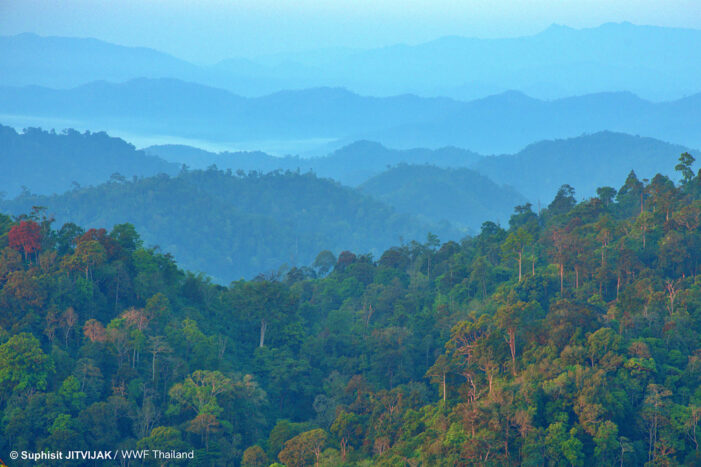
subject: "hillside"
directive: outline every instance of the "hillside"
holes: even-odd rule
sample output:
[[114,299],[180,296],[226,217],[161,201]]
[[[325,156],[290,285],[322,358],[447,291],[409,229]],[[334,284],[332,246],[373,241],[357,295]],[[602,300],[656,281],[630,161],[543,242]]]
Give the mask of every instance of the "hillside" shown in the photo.
[[610,131],[650,137],[691,147],[701,147],[701,138],[694,129],[701,121],[701,93],[673,101],[653,103],[626,92],[610,92],[551,100],[539,100],[520,93],[511,91],[468,102],[458,110],[428,122],[404,124],[391,129],[364,133],[362,137],[381,142],[391,147],[404,148],[418,146],[434,147],[448,145],[469,148],[483,154],[513,153],[534,142],[544,139],[556,139],[571,138],[587,133]]
[[633,168],[639,177],[650,179],[658,172],[671,177],[676,176],[673,170],[681,153],[691,151],[687,148],[654,139],[606,131],[567,139],[537,142],[514,154],[483,158],[470,167],[498,183],[510,185],[525,196],[533,203],[546,203],[552,200],[561,184],[566,183],[574,187],[579,199],[595,196],[597,186],[620,186]]
[[515,190],[495,184],[492,180],[470,169],[444,169],[428,165],[399,165],[368,180],[359,187],[360,190],[393,207],[398,211],[418,215],[432,222],[437,223],[442,221],[477,232],[485,220],[505,224],[513,212],[515,206],[525,204],[527,200]]
[[429,164],[441,167],[464,167],[475,163],[483,157],[471,151],[454,147],[444,147],[432,150],[420,147],[401,150],[388,148],[375,142],[365,141],[357,141],[330,153],[325,157],[311,159],[313,168],[321,174],[341,180],[345,183],[355,186],[384,171],[389,167],[402,163],[409,164]]
[[131,181],[112,181],[93,187],[74,190],[54,197],[25,195],[0,203],[0,209],[15,214],[27,212],[34,206],[44,206],[59,224],[73,222],[83,227],[110,226],[125,222],[133,223],[141,233],[147,245],[158,245],[190,270],[205,272],[222,282],[253,277],[260,273],[275,272],[284,265],[296,266],[310,265],[321,250],[330,250],[336,254],[347,248],[360,253],[378,253],[398,242],[425,238],[429,230],[444,238],[458,239],[462,234],[449,226],[433,226],[405,214],[396,213],[386,205],[330,180],[321,179],[311,174],[273,172],[269,174],[252,173],[239,175],[212,170],[186,172],[172,178],[165,175]]
[[319,157],[303,158],[296,156],[275,157],[259,151],[253,152],[225,152],[215,153],[188,146],[178,145],[158,145],[145,148],[145,152],[170,161],[188,165],[194,168],[205,168],[213,164],[222,169],[242,170],[246,171],[253,170],[267,172],[274,170],[311,170],[320,176],[332,178],[345,184],[355,186],[397,164],[430,164],[440,167],[464,167],[475,163],[483,157],[471,151],[453,147],[446,147],[437,149],[415,148],[404,150],[399,150],[388,148],[378,143],[369,141],[357,141]]
[[49,132],[36,128],[29,128],[20,133],[9,127],[0,125],[0,190],[6,197],[14,197],[25,187],[33,193],[42,194],[61,193],[75,187],[74,182],[81,186],[91,185],[106,182],[114,173],[129,178],[136,176],[149,176],[161,173],[176,174],[179,166],[136,150],[132,145],[118,138],[111,137],[103,132],[95,133],[80,133],[74,130],[67,130],[62,133]]
[[[288,466],[378,466],[419,465],[439,467],[497,465],[699,465],[701,302],[700,257],[701,176],[692,174],[686,161],[680,186],[661,175],[646,183],[631,177],[615,198],[606,196],[578,203],[564,190],[541,214],[524,207],[514,214],[507,229],[487,223],[476,237],[442,244],[433,238],[390,248],[375,259],[346,251],[337,258],[324,253],[315,268],[293,269],[277,280],[261,277],[224,286],[180,269],[171,256],[146,247],[131,224],[85,231],[71,225],[60,227],[35,210],[16,220],[0,214],[0,310],[0,342],[0,452],[12,451],[140,450],[186,453],[188,464],[266,466],[278,461]],[[301,177],[280,175],[236,181],[241,184],[297,183]],[[196,172],[177,180],[204,179],[207,186],[228,182],[226,174]],[[232,213],[222,210],[215,223],[199,225],[221,235]],[[171,229],[194,214],[185,203]],[[265,239],[272,249],[277,239]]]
[[[516,153],[497,156],[483,156],[467,150],[449,147],[434,150],[417,148],[406,150],[388,148],[376,142],[360,141],[349,144],[322,157],[310,158],[289,157],[277,158],[261,153],[212,153],[188,147],[158,146],[146,148],[146,152],[167,160],[203,168],[215,163],[220,168],[266,171],[278,169],[289,170],[311,170],[320,175],[333,178],[347,184],[358,185],[398,164],[428,164],[444,168],[470,168],[500,184],[511,186],[534,204],[550,202],[563,181],[573,186],[579,198],[594,196],[597,186],[619,186],[635,166],[641,178],[650,178],[658,172],[674,178],[674,167],[680,154],[684,152],[699,153],[685,147],[654,139],[614,132],[604,131],[565,139],[545,140],[530,144]],[[432,195],[442,196],[439,189],[432,191]]]

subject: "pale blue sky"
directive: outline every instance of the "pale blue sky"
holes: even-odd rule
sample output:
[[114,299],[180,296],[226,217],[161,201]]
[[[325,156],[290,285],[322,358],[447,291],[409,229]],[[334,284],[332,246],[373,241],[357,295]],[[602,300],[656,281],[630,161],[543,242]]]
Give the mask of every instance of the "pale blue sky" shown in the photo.
[[400,43],[420,43],[446,35],[482,37],[509,37],[536,33],[554,22],[578,28],[596,26],[605,22],[629,21],[633,23],[701,29],[701,0],[373,0],[4,0],[0,0],[0,35],[28,32],[49,35],[93,37],[121,44],[152,47],[198,63],[210,63],[226,57],[247,56],[339,46],[365,48]]

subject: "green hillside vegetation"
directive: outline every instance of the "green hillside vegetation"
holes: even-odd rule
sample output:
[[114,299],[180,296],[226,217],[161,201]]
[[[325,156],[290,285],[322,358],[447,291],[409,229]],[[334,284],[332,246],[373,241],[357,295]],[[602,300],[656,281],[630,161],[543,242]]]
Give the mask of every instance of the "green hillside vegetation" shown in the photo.
[[321,176],[332,178],[346,185],[357,186],[374,176],[384,172],[387,168],[401,163],[412,164],[430,164],[440,167],[467,167],[479,161],[483,156],[468,150],[452,147],[446,147],[437,149],[417,148],[402,150],[392,149],[371,141],[356,141],[321,156],[306,158],[295,156],[275,157],[262,152],[226,152],[215,153],[184,145],[160,145],[148,147],[143,151],[169,161],[185,164],[194,168],[205,168],[213,164],[223,169],[242,170],[246,171],[253,170],[267,172],[279,169],[284,170],[311,170]]
[[675,178],[673,168],[678,155],[683,152],[698,153],[685,147],[655,139],[608,131],[602,131],[565,139],[545,140],[530,144],[517,153],[492,156],[483,156],[465,149],[446,147],[434,150],[418,148],[404,150],[391,148],[369,141],[355,141],[321,157],[303,158],[290,156],[278,158],[259,152],[222,153],[216,154],[184,146],[156,146],[145,148],[147,152],[167,160],[200,168],[215,164],[221,168],[266,171],[278,169],[288,170],[312,170],[321,176],[330,177],[349,185],[356,186],[398,164],[429,164],[444,168],[470,168],[498,183],[512,186],[535,205],[539,202],[544,203],[553,198],[563,182],[573,186],[579,195],[585,197],[595,196],[597,187],[604,185],[618,186],[622,184],[630,170],[635,169],[641,179],[651,179],[657,172]]
[[[305,269],[293,269],[278,280],[237,281],[226,288],[178,268],[170,256],[145,247],[131,224],[120,224],[109,230],[82,231],[74,225],[54,226],[38,209],[21,218],[0,217],[0,450],[151,449],[195,450],[195,465],[266,466],[278,461],[288,467],[308,465],[332,466],[685,465],[700,465],[701,377],[701,176],[690,169],[693,158],[684,154],[678,167],[683,179],[678,186],[662,175],[643,183],[632,172],[621,189],[601,188],[598,197],[577,203],[570,187],[564,185],[546,209],[537,214],[527,205],[517,206],[507,228],[485,222],[478,236],[441,244],[435,236],[389,249],[377,256],[322,252],[315,262],[315,278]],[[294,183],[295,176],[245,177],[236,183]],[[229,176],[215,172],[190,174],[176,181],[202,177],[210,185]],[[180,198],[184,206],[170,228],[194,214]],[[229,213],[225,210],[212,228],[220,235]],[[140,183],[174,183],[163,178]],[[127,185],[118,185],[122,190],[129,207]]]
[[478,233],[482,222],[489,221],[505,224],[513,211],[513,206],[525,204],[526,199],[511,188],[499,186],[483,175],[468,169],[444,169],[428,165],[412,165],[402,164],[370,179],[359,187],[364,192],[392,206],[400,212],[417,214],[434,223],[443,221]]
[[634,169],[641,180],[645,178],[650,179],[659,172],[672,177],[677,177],[671,170],[679,154],[683,152],[697,153],[682,146],[664,142],[656,139],[605,131],[579,137],[534,143],[515,154],[482,158],[470,167],[499,183],[513,186],[533,203],[542,202],[552,199],[561,184],[565,183],[574,187],[581,196],[594,196],[598,187],[604,185],[617,186],[623,183],[627,174]]
[[455,167],[467,167],[479,161],[483,156],[468,150],[452,147],[444,147],[436,149],[428,149],[419,147],[410,149],[390,149],[376,142],[362,140],[351,143],[330,153],[326,156],[311,159],[313,169],[319,173],[339,180],[347,184],[356,186],[385,171],[388,167],[402,163],[411,164],[429,164],[444,168]]
[[135,180],[118,180],[49,197],[25,194],[13,200],[0,203],[4,211],[16,214],[27,212],[34,206],[44,206],[59,224],[69,221],[84,227],[113,225],[129,222],[136,226],[147,245],[159,245],[164,252],[172,253],[189,270],[206,272],[221,282],[254,277],[260,273],[275,272],[284,265],[310,265],[320,250],[328,249],[337,254],[345,249],[378,254],[390,246],[405,241],[424,238],[429,229],[446,238],[461,238],[460,232],[448,225],[434,226],[405,214],[397,213],[384,204],[331,180],[321,179],[310,173],[272,172],[267,174],[220,171],[213,169],[203,171],[184,171],[174,178],[165,175]]
[[74,130],[66,130],[61,133],[33,128],[28,128],[18,134],[13,128],[0,125],[0,192],[9,197],[14,197],[26,187],[30,192],[43,194],[62,193],[74,187],[76,183],[83,186],[105,182],[114,174],[130,178],[134,176],[147,176],[163,173],[176,174],[180,166],[136,150],[134,146],[119,138],[110,137],[105,132],[89,133],[80,133]]

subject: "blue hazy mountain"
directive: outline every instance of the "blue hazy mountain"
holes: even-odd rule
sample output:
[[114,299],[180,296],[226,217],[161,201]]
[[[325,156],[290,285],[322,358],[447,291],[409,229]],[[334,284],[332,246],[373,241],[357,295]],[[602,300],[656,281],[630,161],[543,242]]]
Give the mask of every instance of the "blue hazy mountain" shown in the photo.
[[467,103],[457,111],[430,122],[413,123],[362,135],[369,139],[377,140],[394,147],[403,147],[452,145],[469,148],[482,153],[515,152],[529,143],[543,139],[564,138],[607,130],[657,138],[693,147],[701,147],[701,134],[697,130],[701,122],[701,93],[670,102],[653,103],[626,92],[600,93],[548,101],[536,99],[515,91],[511,91]]
[[30,84],[61,88],[73,87],[93,81],[100,80],[124,81],[138,77],[149,77],[153,78],[175,76],[181,79],[195,79],[200,72],[197,66],[164,53],[144,47],[126,47],[90,38],[52,37],[42,37],[35,34],[25,33],[14,36],[0,36],[0,67],[3,71],[0,75],[0,83],[6,85],[26,85]]
[[241,141],[317,139],[335,139],[358,133],[375,131],[411,123],[426,122],[457,110],[462,106],[460,102],[444,98],[424,98],[408,95],[381,98],[360,96],[340,88],[320,88],[292,91],[283,91],[257,98],[245,98],[221,89],[172,79],[150,79],[141,78],[122,83],[96,82],[69,89],[52,89],[34,86],[0,88],[0,114],[59,118],[85,122],[92,127],[102,127],[111,130],[119,129],[142,134],[157,134],[215,140]]
[[540,202],[545,207],[554,197],[560,185],[569,184],[575,188],[578,199],[595,196],[597,188],[603,186],[621,187],[629,172],[634,169],[639,179],[650,178],[659,173],[678,179],[674,169],[682,152],[699,153],[686,147],[648,138],[606,131],[574,138],[536,142],[529,145],[516,154],[486,157],[480,159],[470,167],[498,183],[512,186],[535,204]]
[[25,188],[33,193],[42,194],[62,193],[78,186],[92,185],[105,182],[114,174],[116,179],[146,176],[162,173],[174,174],[178,172],[180,166],[136,150],[134,146],[119,138],[110,137],[105,133],[80,133],[74,130],[69,130],[62,133],[49,132],[36,128],[30,128],[19,134],[12,128],[0,125],[0,194],[10,197],[17,195]]
[[552,100],[540,100],[512,91],[468,102],[403,95],[382,98],[361,96],[341,88],[321,88],[280,92],[256,98],[246,98],[221,89],[170,79],[138,79],[119,84],[98,82],[66,90],[32,86],[20,87],[0,87],[0,114],[65,119],[80,122],[87,127],[149,135],[158,135],[228,142],[238,148],[268,150],[271,141],[286,149],[277,153],[301,152],[300,147],[313,148],[325,143],[333,142],[323,153],[361,139],[372,140],[396,148],[457,146],[485,154],[514,153],[532,142],[544,139],[565,138],[607,130],[651,137],[692,147],[701,147],[701,93],[670,102],[655,103],[626,92],[602,93]]
[[536,35],[501,39],[480,39],[465,37],[446,37],[416,45],[397,45],[367,50],[327,49],[246,59],[235,57],[210,66],[195,65],[151,49],[120,46],[92,39],[45,37],[28,34],[0,38],[0,84],[13,86],[34,84],[52,87],[73,87],[96,80],[123,81],[139,77],[169,77],[221,87],[242,95],[262,95],[280,90],[329,86],[341,86],[366,95],[393,95],[405,93],[447,96],[460,99],[472,99],[508,90],[518,90],[536,97],[549,99],[582,94],[613,91],[629,91],[651,100],[671,100],[701,91],[696,77],[701,73],[701,46],[701,31],[686,29],[608,23],[595,28],[577,29],[554,25]]
[[444,147],[436,149],[414,148],[400,150],[388,148],[376,142],[366,141],[357,141],[332,152],[325,157],[320,157],[312,159],[314,170],[331,177],[341,177],[344,182],[353,185],[358,185],[392,166],[399,164],[430,164],[441,168],[470,166],[483,157],[472,151],[454,147]]
[[446,147],[437,149],[415,148],[403,150],[390,149],[376,142],[366,141],[356,141],[321,157],[305,158],[294,156],[276,157],[259,151],[251,152],[227,152],[215,153],[184,145],[161,145],[145,148],[145,152],[169,161],[200,169],[215,165],[220,169],[266,172],[277,170],[312,171],[321,176],[331,178],[347,185],[356,186],[398,164],[430,164],[437,167],[466,167],[474,164],[483,157],[471,151],[454,147]]
[[463,168],[454,169],[442,168],[430,165],[415,165],[401,164],[371,178],[360,186],[360,190],[394,207],[397,211],[415,215],[434,223],[449,222],[455,226],[468,229],[473,232],[479,232],[481,224],[488,220],[505,225],[513,212],[515,206],[526,203],[526,199],[512,188],[498,185],[487,177],[469,169]]
[[[686,147],[651,138],[607,131],[563,139],[544,140],[528,145],[516,153],[493,156],[483,156],[463,149],[448,147],[435,150],[423,149],[397,150],[389,148],[375,142],[357,141],[321,157],[305,159],[296,157],[277,158],[260,152],[230,153],[225,152],[217,154],[186,146],[152,146],[144,151],[167,160],[200,168],[215,164],[220,168],[264,171],[276,170],[311,170],[323,176],[330,177],[351,185],[358,185],[401,163],[416,165],[428,164],[442,168],[470,168],[489,178],[499,185],[511,186],[533,203],[550,203],[561,185],[567,183],[575,188],[578,197],[595,196],[597,186],[621,186],[631,169],[635,169],[640,178],[650,178],[658,172],[677,179],[674,169],[681,152],[699,153]],[[406,181],[408,174],[421,174],[416,170],[398,172]]]

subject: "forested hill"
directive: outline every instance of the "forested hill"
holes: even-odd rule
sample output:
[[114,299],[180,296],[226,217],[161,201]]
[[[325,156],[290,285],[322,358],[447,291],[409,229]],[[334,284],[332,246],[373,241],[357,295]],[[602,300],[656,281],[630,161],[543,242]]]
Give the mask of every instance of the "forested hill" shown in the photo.
[[80,133],[74,130],[67,130],[59,134],[35,128],[29,128],[18,134],[13,128],[0,125],[0,189],[6,196],[13,197],[21,192],[24,185],[32,192],[43,194],[62,193],[77,184],[84,185],[103,183],[114,174],[126,177],[154,175],[160,173],[176,174],[180,166],[136,150],[134,146],[119,138],[110,137],[104,132],[92,133],[88,132]]
[[512,188],[500,186],[481,174],[465,168],[455,169],[445,169],[429,165],[415,165],[401,164],[374,177],[362,184],[358,189],[392,206],[400,212],[416,214],[435,223],[448,222],[456,226],[469,229],[473,232],[478,232],[482,223],[488,220],[499,223],[505,224],[513,211],[514,206],[525,204],[526,199]]
[[552,199],[560,185],[567,183],[574,187],[579,195],[587,197],[595,195],[597,187],[604,185],[618,186],[624,181],[627,174],[634,169],[640,178],[652,179],[657,172],[673,177],[677,176],[672,169],[680,153],[689,152],[698,156],[698,152],[684,147],[655,139],[607,131],[573,138],[542,141],[531,144],[516,154],[482,158],[470,167],[497,182],[513,186],[534,203],[539,201],[545,203]]
[[429,230],[444,238],[460,238],[465,234],[445,224],[440,226],[418,220],[410,215],[397,213],[388,206],[357,191],[327,179],[321,179],[310,173],[284,172],[236,174],[212,169],[205,171],[186,171],[173,178],[165,175],[135,180],[118,180],[49,197],[25,194],[11,201],[0,202],[0,209],[15,214],[27,212],[34,206],[46,206],[48,213],[60,223],[73,222],[83,227],[106,226],[129,222],[137,227],[147,245],[159,245],[163,251],[173,254],[181,264],[191,270],[206,272],[224,283],[277,270],[284,265],[310,265],[320,250],[328,249],[336,254],[345,249],[377,255],[386,248],[399,242],[425,238]]
[[220,168],[266,171],[277,169],[313,170],[320,175],[333,178],[346,184],[358,185],[398,164],[429,164],[444,168],[469,168],[485,175],[497,183],[510,185],[534,203],[546,203],[554,197],[560,185],[566,183],[574,187],[581,197],[595,196],[597,186],[606,185],[619,186],[634,167],[641,178],[652,178],[657,172],[675,178],[673,167],[680,153],[687,152],[698,155],[698,151],[656,139],[609,131],[602,131],[565,139],[543,140],[530,144],[517,153],[492,156],[483,156],[468,150],[451,147],[436,149],[417,148],[404,150],[389,148],[372,141],[356,141],[334,151],[323,157],[308,158],[290,157],[277,158],[258,152],[232,153],[224,152],[217,154],[185,146],[152,146],[144,151],[167,160],[200,168],[215,164]]
[[158,145],[145,148],[144,152],[175,162],[188,165],[194,168],[206,168],[213,164],[220,168],[246,171],[253,170],[267,172],[278,169],[287,170],[312,170],[320,176],[329,177],[348,185],[357,186],[393,166],[403,163],[408,164],[429,164],[444,168],[455,167],[466,167],[476,163],[484,157],[469,150],[452,147],[445,147],[437,149],[417,148],[399,150],[386,147],[376,142],[362,140],[353,142],[319,157],[303,158],[296,156],[275,157],[261,152],[225,152],[215,153],[184,145]]
[[[119,224],[110,231],[52,225],[39,210],[19,219],[0,218],[0,451],[137,449],[192,450],[199,465],[266,466],[278,460],[287,466],[508,465],[700,465],[701,401],[701,176],[690,169],[691,157],[682,156],[680,186],[659,175],[644,183],[631,173],[622,189],[602,188],[598,197],[577,203],[566,185],[544,212],[534,214],[528,205],[518,206],[506,229],[486,222],[480,234],[461,243],[415,242],[389,249],[374,258],[345,251],[336,258],[328,252],[319,255],[314,270],[293,269],[279,280],[238,281],[225,288],[179,269],[170,256],[145,248],[131,224]],[[218,224],[201,226],[219,232],[230,218],[224,210]],[[181,220],[194,213],[183,206]],[[270,183],[255,177],[247,183]]]

